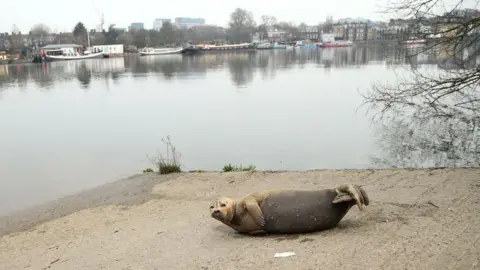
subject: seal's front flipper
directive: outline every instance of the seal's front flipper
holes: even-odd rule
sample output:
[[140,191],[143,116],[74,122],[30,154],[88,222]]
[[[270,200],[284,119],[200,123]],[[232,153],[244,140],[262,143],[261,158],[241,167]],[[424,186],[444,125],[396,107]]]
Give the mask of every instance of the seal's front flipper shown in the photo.
[[348,202],[354,200],[349,194],[345,193],[341,193],[337,195],[332,202],[332,203],[336,204],[337,203]]
[[253,199],[249,199],[245,201],[245,207],[251,216],[255,221],[255,222],[263,228],[265,225],[265,220],[263,214],[259,205],[257,201]]

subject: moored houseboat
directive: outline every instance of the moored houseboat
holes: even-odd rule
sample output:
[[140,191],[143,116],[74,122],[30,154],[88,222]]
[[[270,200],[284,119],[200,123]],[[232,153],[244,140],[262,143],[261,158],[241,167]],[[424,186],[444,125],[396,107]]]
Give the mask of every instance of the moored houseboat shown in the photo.
[[150,55],[159,55],[174,54],[178,54],[182,52],[183,51],[183,47],[166,47],[164,48],[146,48],[143,50],[139,51],[139,52],[141,56]]
[[319,47],[323,48],[334,47],[348,47],[353,45],[353,42],[348,40],[349,41],[337,41],[321,42],[316,44],[318,48]]
[[317,43],[316,46],[319,47],[323,48],[334,47],[348,47],[353,45],[353,42],[349,40],[336,40],[335,35],[334,33],[325,33],[321,35],[321,38],[322,42]]
[[256,50],[255,46],[251,43],[244,43],[240,44],[236,44],[214,45],[206,44],[194,45],[190,45],[184,48],[182,52],[182,53],[187,54],[205,53],[212,52],[220,52],[241,51],[254,51]]
[[100,51],[95,53],[86,51],[83,50],[82,46],[75,44],[51,44],[45,46],[41,48],[45,53],[44,58],[49,61],[60,60],[76,60],[96,58],[101,58],[104,52]]

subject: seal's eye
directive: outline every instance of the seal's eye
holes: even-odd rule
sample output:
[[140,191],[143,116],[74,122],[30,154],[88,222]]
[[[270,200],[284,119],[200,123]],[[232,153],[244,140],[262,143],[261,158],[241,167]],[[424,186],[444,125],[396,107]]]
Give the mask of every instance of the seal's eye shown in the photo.
[[211,207],[210,205],[210,209],[213,209],[214,208],[213,204]]
[[222,207],[226,207],[226,204],[225,203],[221,203],[220,207],[221,206]]

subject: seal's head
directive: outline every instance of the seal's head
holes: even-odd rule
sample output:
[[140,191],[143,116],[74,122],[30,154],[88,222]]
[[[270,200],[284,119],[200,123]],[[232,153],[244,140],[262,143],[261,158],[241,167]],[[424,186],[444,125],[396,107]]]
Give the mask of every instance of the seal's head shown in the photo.
[[213,202],[210,206],[210,212],[212,217],[220,221],[226,221],[230,222],[233,218],[235,214],[235,203],[234,199],[227,197],[222,197]]

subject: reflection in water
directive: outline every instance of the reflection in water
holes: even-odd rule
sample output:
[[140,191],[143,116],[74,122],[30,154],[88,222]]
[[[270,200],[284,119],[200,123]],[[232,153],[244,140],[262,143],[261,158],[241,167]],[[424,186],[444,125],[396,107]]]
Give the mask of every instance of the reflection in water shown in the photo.
[[253,66],[252,68],[254,57],[254,53],[249,53],[245,54],[230,54],[228,57],[229,60],[227,62],[234,85],[239,86],[244,86],[250,84],[253,80]]
[[480,140],[479,119],[468,118],[442,119],[429,118],[427,121],[420,122],[395,119],[380,124],[377,129],[378,135],[378,145],[382,153],[380,157],[372,157],[372,162],[376,165],[382,167],[447,167],[480,166]]
[[[375,165],[386,167],[453,167],[480,166],[480,132],[478,127],[480,123],[480,111],[476,101],[480,100],[480,93],[477,88],[478,84],[476,76],[472,76],[480,63],[477,60],[478,48],[466,48],[460,53],[449,50],[424,51],[424,46],[414,46],[405,51],[411,58],[406,58],[411,69],[407,70],[408,77],[400,79],[398,83],[391,87],[379,87],[374,90],[380,93],[373,102],[385,105],[382,109],[387,116],[377,127],[378,137],[378,145],[382,153],[371,158]],[[437,64],[418,68],[422,63],[428,63]],[[397,54],[404,54],[400,50]],[[460,77],[464,79],[455,80]]]
[[[100,59],[48,63],[39,65],[35,64],[2,66],[0,73],[0,89],[14,87],[25,88],[29,82],[33,81],[41,88],[48,89],[56,82],[77,78],[84,88],[88,88],[92,78],[103,78],[117,83],[124,76],[132,76],[140,79],[146,77],[150,74],[156,76],[161,75],[162,79],[167,80],[197,77],[205,77],[207,72],[227,66],[231,74],[232,83],[239,87],[248,85],[252,82],[255,72],[260,72],[261,78],[270,80],[275,78],[278,72],[282,71],[286,72],[293,68],[303,68],[307,65],[313,64],[327,71],[331,68],[345,68],[358,67],[370,64],[381,64],[385,63],[387,67],[403,64],[407,64],[415,67],[425,64],[445,64],[437,54],[424,52],[418,53],[423,48],[413,47],[407,49],[397,46],[378,45],[380,46],[361,46],[345,48],[305,49],[287,51],[283,50],[271,50],[252,52],[236,52],[200,55],[194,56],[173,55],[157,56],[128,56],[124,58]],[[406,57],[413,54],[411,58]]]
[[90,69],[88,69],[85,62],[78,62],[80,63],[77,67],[75,72],[77,75],[77,77],[81,84],[81,87],[85,89],[89,88],[90,82],[91,82],[92,72]]
[[163,78],[167,80],[174,78],[182,63],[182,54],[174,54],[176,55],[153,56],[144,56],[136,59],[137,66],[139,62],[141,66],[149,67],[146,69],[142,69],[142,73],[150,73],[148,72],[159,74],[163,74]]
[[69,81],[73,79],[77,79],[83,88],[88,88],[92,79],[104,78],[109,79],[118,80],[121,74],[125,73],[124,58],[111,58],[113,59],[97,60],[91,61],[87,60],[67,61],[47,63],[37,64],[24,64],[0,66],[8,71],[4,73],[0,73],[0,90],[15,87],[23,89],[31,82],[35,83],[39,88],[47,90],[51,88],[55,83],[60,82]]

